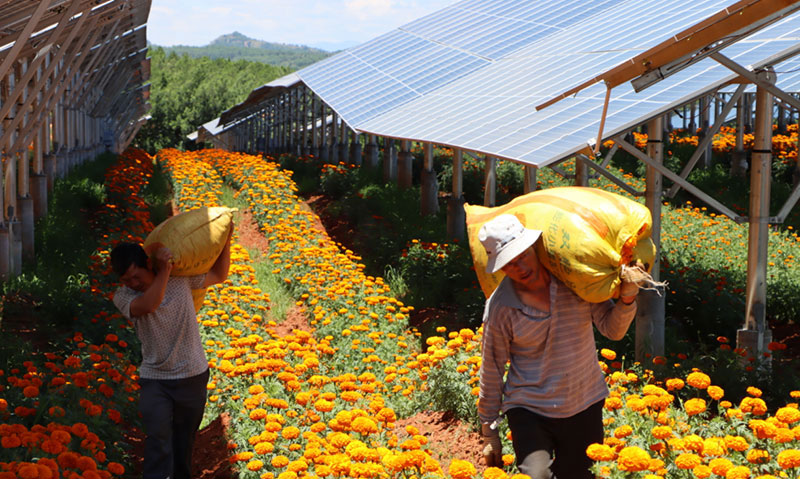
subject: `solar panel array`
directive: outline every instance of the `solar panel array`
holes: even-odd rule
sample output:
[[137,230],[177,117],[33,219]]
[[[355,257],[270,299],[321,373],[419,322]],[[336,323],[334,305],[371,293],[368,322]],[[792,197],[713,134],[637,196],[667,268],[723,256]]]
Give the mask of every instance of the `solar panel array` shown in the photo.
[[[304,82],[355,129],[380,135],[426,141],[477,151],[541,167],[575,153],[597,135],[606,87],[599,83],[538,112],[535,106],[637,55],[732,4],[730,0],[696,0],[566,1],[555,4],[549,1],[467,0],[418,20],[363,45],[341,53],[297,72]],[[625,130],[724,83],[733,73],[708,58],[636,94],[628,83],[613,89],[605,130],[609,135]],[[723,53],[743,65],[755,65],[778,52],[795,47],[800,37],[800,17],[796,14],[724,49]]]

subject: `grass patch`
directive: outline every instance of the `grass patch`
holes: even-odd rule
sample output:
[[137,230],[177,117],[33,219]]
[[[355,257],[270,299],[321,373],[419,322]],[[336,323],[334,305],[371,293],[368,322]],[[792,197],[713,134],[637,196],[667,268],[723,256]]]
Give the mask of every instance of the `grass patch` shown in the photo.
[[285,286],[281,277],[272,273],[274,266],[271,262],[266,261],[259,250],[253,249],[247,249],[251,259],[251,265],[255,271],[255,275],[259,288],[270,296],[270,309],[266,316],[266,319],[279,323],[285,320],[287,312],[294,306],[295,300],[290,292]]

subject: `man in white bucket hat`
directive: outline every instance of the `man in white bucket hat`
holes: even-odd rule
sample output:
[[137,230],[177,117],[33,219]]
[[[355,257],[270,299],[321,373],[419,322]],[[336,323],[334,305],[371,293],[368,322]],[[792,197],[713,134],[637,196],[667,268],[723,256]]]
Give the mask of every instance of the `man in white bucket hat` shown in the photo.
[[[515,216],[502,213],[482,226],[478,236],[488,255],[487,274],[503,270],[506,276],[486,303],[483,320],[483,339],[478,412],[481,420],[486,466],[502,467],[502,446],[497,425],[503,414],[508,418],[518,470],[534,479],[594,479],[590,469],[592,462],[585,453],[590,444],[603,442],[602,409],[608,390],[598,363],[593,324],[601,334],[613,340],[622,339],[635,315],[638,285],[623,281],[619,302],[588,303],[581,299],[540,264],[534,248],[543,232],[525,228]],[[507,379],[503,380],[509,362]]]

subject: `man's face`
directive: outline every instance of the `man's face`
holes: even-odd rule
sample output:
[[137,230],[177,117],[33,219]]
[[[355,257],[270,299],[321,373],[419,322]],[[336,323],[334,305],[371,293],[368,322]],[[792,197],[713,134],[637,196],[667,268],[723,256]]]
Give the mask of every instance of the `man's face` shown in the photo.
[[151,271],[145,268],[139,267],[135,264],[131,264],[127,271],[120,277],[120,281],[126,286],[136,291],[143,292],[149,287],[153,279],[153,275]]
[[501,268],[501,271],[513,281],[524,284],[529,284],[538,280],[540,276],[542,268],[533,246],[531,246],[524,251]]

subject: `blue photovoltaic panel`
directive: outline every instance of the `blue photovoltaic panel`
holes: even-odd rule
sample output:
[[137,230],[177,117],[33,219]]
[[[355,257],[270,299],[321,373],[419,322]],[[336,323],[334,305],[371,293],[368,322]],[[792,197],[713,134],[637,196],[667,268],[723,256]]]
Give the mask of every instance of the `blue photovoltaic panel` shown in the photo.
[[[728,6],[729,1],[675,0],[668,2],[632,0],[619,2],[599,13],[585,18],[583,22],[543,38],[505,58],[501,59],[357,126],[361,131],[455,146],[541,166],[571,155],[585,146],[597,134],[606,88],[598,84],[540,111],[535,111],[535,106],[629,59]],[[608,135],[634,126],[706,91],[715,89],[734,74],[711,59],[706,59],[636,94],[628,83],[613,89],[605,130]],[[795,15],[725,49],[723,53],[743,65],[757,64],[770,56],[796,45],[800,34],[799,16]]]

